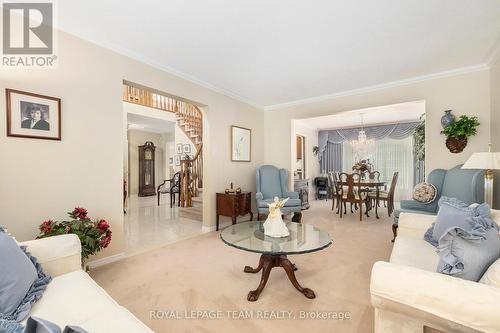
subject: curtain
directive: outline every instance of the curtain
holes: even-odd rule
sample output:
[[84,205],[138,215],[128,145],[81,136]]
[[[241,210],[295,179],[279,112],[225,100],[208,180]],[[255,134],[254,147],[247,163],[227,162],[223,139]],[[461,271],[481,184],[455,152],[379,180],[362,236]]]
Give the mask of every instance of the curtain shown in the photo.
[[[411,122],[409,123],[401,123],[386,125],[372,126],[364,127],[368,139],[381,140],[386,138],[395,139],[404,139],[413,135],[415,129],[421,122]],[[350,141],[357,140],[359,131],[362,128],[347,128],[343,129],[337,129],[324,131],[320,131],[318,134],[319,158],[321,159],[328,143],[342,143],[346,141]]]
[[[399,172],[399,176],[395,196],[395,201],[411,198],[411,195],[414,183],[414,172],[413,139],[412,135],[404,139],[384,139],[376,141],[374,150],[365,158],[369,158],[375,170],[380,172],[380,179],[387,182],[387,188],[389,189],[392,178],[394,172]],[[348,172],[352,171],[352,166],[357,162],[351,146],[349,142],[343,142],[343,171]]]
[[334,171],[338,172],[342,171],[343,163],[342,164],[343,154],[343,143],[332,143],[328,142],[326,148],[323,153],[320,159],[320,171],[322,174]]

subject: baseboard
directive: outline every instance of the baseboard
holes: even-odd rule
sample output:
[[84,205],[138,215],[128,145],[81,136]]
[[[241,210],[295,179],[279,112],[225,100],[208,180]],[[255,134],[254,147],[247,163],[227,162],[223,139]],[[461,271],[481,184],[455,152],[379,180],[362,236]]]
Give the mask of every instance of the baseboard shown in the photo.
[[216,230],[216,226],[202,226],[202,232],[205,233],[211,232]]
[[[202,226],[202,232],[205,233],[216,231],[216,227],[215,225],[213,226]],[[227,221],[229,222],[220,223],[219,226],[219,231],[232,224],[231,221]]]
[[95,260],[88,263],[87,262],[87,266],[91,269],[95,268],[112,263],[120,260],[126,257],[125,253],[123,252],[122,252],[117,254],[113,255],[100,259]]

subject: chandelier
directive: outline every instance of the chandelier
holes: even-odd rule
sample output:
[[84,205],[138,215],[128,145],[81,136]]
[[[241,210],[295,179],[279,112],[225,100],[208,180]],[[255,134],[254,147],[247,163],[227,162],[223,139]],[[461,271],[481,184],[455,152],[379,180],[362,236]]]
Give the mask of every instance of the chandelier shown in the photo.
[[369,154],[374,148],[375,144],[375,141],[367,138],[366,133],[364,130],[363,115],[362,113],[361,115],[361,128],[359,132],[358,133],[358,139],[350,142],[351,146],[358,158],[362,158]]

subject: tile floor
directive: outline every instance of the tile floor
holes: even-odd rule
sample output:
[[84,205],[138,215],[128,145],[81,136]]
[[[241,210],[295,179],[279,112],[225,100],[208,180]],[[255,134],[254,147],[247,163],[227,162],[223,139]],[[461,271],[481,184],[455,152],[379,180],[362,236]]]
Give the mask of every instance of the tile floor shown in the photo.
[[124,217],[125,227],[125,242],[127,255],[147,251],[177,241],[202,234],[202,222],[184,217],[181,212],[182,208],[175,207],[170,208],[168,196],[163,196],[161,206],[157,206],[157,196],[145,197],[139,197],[136,195],[131,195],[128,200],[127,207],[127,213]]

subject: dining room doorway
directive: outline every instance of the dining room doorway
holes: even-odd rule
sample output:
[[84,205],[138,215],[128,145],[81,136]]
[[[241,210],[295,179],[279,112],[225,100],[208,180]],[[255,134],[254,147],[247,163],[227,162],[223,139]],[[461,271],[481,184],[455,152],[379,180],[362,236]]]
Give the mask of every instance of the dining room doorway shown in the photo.
[[[411,198],[413,186],[425,180],[425,100],[412,102],[381,106],[347,111],[326,116],[310,118],[295,119],[292,126],[296,129],[307,129],[309,137],[313,138],[311,154],[315,155],[313,164],[309,168],[308,178],[313,179],[317,177],[326,177],[331,172],[342,172],[351,173],[362,164],[364,168],[380,173],[380,177],[389,187],[394,174],[398,172],[398,178],[395,190],[394,201]],[[292,168],[296,167],[297,160],[293,155],[292,162]]]

